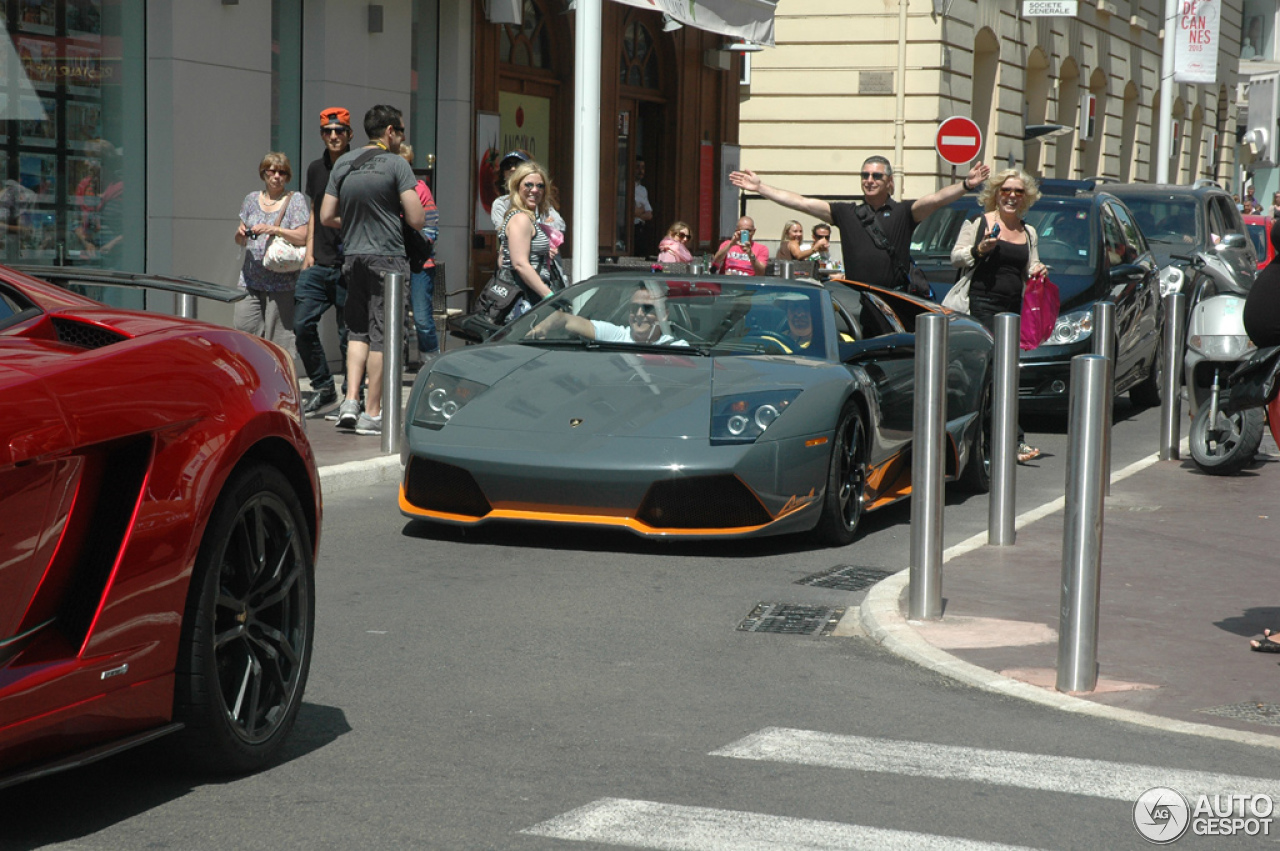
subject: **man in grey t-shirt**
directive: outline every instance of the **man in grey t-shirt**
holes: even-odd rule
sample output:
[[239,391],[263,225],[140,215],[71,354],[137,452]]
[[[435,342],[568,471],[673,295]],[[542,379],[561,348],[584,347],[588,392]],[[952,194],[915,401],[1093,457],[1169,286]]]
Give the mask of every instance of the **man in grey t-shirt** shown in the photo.
[[[358,434],[381,434],[382,372],[384,334],[383,273],[398,272],[408,281],[409,270],[401,227],[401,214],[406,225],[418,231],[425,225],[425,214],[415,189],[417,179],[409,165],[397,152],[405,137],[401,111],[389,105],[376,105],[365,114],[364,127],[372,144],[343,155],[334,165],[320,210],[320,224],[341,229],[344,260],[343,274],[348,284],[346,319],[349,331],[347,358],[347,396],[339,408],[338,428],[354,428]],[[368,386],[365,411],[360,411],[359,394],[367,370]]]

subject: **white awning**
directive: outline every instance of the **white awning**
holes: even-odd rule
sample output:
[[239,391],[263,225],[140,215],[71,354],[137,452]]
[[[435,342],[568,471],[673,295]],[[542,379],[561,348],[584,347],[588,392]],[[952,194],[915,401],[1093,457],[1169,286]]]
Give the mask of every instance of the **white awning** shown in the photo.
[[614,0],[623,4],[661,12],[687,26],[774,47],[774,17],[777,3],[772,0]]

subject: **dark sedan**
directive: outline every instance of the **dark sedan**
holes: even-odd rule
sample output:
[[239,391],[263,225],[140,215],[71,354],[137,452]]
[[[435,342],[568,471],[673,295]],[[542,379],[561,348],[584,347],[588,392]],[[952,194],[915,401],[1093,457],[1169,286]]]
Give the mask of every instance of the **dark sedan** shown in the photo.
[[[1105,192],[1092,190],[1090,182],[1044,182],[1041,198],[1027,214],[1027,221],[1037,230],[1039,257],[1049,268],[1050,279],[1060,288],[1061,312],[1051,337],[1037,349],[1021,352],[1020,408],[1031,411],[1064,411],[1067,407],[1071,357],[1093,351],[1093,304],[1103,299],[1117,304],[1116,393],[1128,391],[1135,404],[1159,405],[1160,344],[1163,310],[1159,295],[1157,262],[1131,213],[1120,200]],[[977,195],[968,195],[929,216],[917,229],[912,239],[912,255],[933,285],[940,300],[957,276],[949,256],[963,223],[979,215]]]

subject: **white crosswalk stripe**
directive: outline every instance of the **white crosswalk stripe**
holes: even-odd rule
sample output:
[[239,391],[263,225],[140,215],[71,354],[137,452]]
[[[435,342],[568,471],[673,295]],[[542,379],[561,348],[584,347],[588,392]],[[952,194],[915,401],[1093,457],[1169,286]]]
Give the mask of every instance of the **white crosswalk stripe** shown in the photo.
[[864,851],[911,851],[925,847],[939,851],[1005,851],[1021,847],[824,821],[642,801],[605,798],[527,829],[523,833],[551,838],[672,851]]
[[[1124,801],[1133,805],[1145,791],[1158,787],[1174,788],[1192,800],[1199,795],[1268,795],[1280,801],[1280,784],[1273,778],[1257,778],[1070,757],[833,734],[772,726],[711,752],[710,756],[955,781],[962,781]],[[946,851],[991,851],[1021,847],[954,837],[776,815],[627,799],[603,798],[522,831],[527,834],[558,839],[672,851],[839,851],[914,849],[924,847]]]
[[711,753],[715,756],[977,782],[1122,800],[1133,803],[1147,789],[1159,786],[1173,787],[1185,795],[1228,793],[1267,794],[1280,801],[1280,787],[1274,778],[1255,778],[1068,757],[840,735],[784,728],[767,728]]

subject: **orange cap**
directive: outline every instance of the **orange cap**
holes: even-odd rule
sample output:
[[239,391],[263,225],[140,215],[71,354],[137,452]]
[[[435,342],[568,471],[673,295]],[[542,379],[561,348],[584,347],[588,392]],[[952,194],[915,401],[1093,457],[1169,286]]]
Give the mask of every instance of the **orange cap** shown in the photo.
[[321,113],[321,127],[333,124],[339,124],[350,127],[350,114],[348,110],[340,107],[325,108]]

